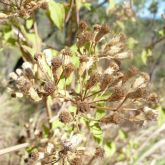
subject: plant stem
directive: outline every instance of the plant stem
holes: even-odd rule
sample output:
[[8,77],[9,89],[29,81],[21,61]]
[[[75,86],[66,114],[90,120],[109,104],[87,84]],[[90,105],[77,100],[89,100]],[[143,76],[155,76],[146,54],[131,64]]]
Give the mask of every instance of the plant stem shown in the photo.
[[52,127],[52,123],[51,125],[50,121],[52,117],[52,114],[51,109],[49,104],[50,98],[50,96],[49,96],[45,98],[45,106],[47,114],[48,120],[48,122],[51,129]]
[[0,156],[1,156],[5,154],[19,150],[25,148],[29,146],[29,143],[25,143],[21,144],[10,147],[3,149],[0,150]]

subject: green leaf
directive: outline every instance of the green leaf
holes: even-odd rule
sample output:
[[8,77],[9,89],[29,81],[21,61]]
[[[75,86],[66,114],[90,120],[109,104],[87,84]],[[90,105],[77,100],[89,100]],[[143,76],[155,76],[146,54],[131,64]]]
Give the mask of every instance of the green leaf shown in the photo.
[[128,47],[129,49],[133,49],[138,42],[137,40],[131,37],[128,39]]
[[116,151],[116,147],[115,143],[110,141],[109,143],[108,141],[104,147],[105,151],[107,154],[107,155],[111,157]]
[[106,113],[105,110],[101,110],[99,108],[96,112],[96,117],[94,117],[98,120],[102,118],[104,116],[105,116]]
[[165,109],[163,109],[160,105],[158,108],[159,112],[158,123],[160,126],[165,122]]
[[141,54],[141,58],[143,63],[146,65],[148,60],[148,57],[150,57],[152,53],[150,49],[146,49],[148,50],[143,50]]
[[100,144],[102,144],[103,140],[103,133],[101,127],[98,125],[100,124],[94,121],[92,121],[89,123],[90,131],[91,132],[93,136],[97,143],[98,142]]
[[27,19],[26,21],[26,25],[27,29],[31,29],[31,28],[33,24],[33,19]]
[[56,1],[50,0],[49,3],[49,9],[50,17],[54,24],[61,30],[63,30],[65,18],[65,9],[63,4],[55,2]]

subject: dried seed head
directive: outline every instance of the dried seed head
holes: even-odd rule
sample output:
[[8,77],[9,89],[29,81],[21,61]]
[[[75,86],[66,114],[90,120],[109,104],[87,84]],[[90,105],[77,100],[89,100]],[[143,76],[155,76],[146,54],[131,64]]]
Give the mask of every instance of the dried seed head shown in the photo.
[[97,42],[105,35],[110,32],[110,27],[107,25],[102,25],[99,32],[97,34],[95,38],[95,42]]
[[101,90],[105,91],[104,90],[110,85],[111,82],[112,84],[113,79],[112,75],[108,74],[104,74],[101,82],[100,85]]
[[41,4],[41,8],[47,10],[48,8],[48,2],[42,2]]
[[118,71],[119,70],[119,66],[115,61],[111,61],[109,65],[109,67],[113,69],[114,71]]
[[99,32],[101,30],[101,26],[97,24],[93,26],[94,31]]
[[114,74],[113,82],[112,82],[111,86],[114,86],[118,83],[123,79],[124,75],[122,72],[116,72],[118,73]]
[[52,69],[55,71],[62,65],[62,62],[60,58],[58,57],[56,57],[51,60]]
[[61,51],[62,55],[67,56],[72,56],[72,52],[71,51],[68,47],[66,48]]
[[35,53],[34,60],[37,61],[40,59],[41,59],[42,55],[42,53],[37,53],[36,55]]
[[18,78],[16,82],[17,84],[18,89],[19,89],[24,93],[30,92],[29,91],[30,89],[32,84],[31,83],[30,81],[25,78],[25,77],[22,76]]
[[62,105],[62,102],[58,99],[56,100],[54,100],[51,106],[51,110],[55,112],[59,111]]
[[137,75],[138,71],[139,71],[135,66],[131,66],[128,71],[124,76],[123,78],[123,82],[125,82],[129,79],[136,75]]
[[77,47],[79,47],[79,48],[83,46],[87,43],[88,43],[93,40],[93,33],[89,31],[87,31],[83,32],[83,33],[78,35],[77,38],[78,39],[77,43]]
[[139,74],[144,78],[145,82],[148,82],[150,79],[150,77],[148,73],[142,72]]
[[98,157],[104,157],[105,152],[103,148],[99,147],[97,147],[95,152],[95,156]]
[[65,123],[70,123],[73,119],[72,114],[71,116],[70,112],[66,111],[62,111],[59,116],[59,119],[61,122],[67,124]]
[[30,155],[29,155],[32,160],[38,160],[39,158],[39,153],[37,149],[34,149]]
[[89,103],[80,101],[78,101],[77,104],[77,108],[78,112],[80,112],[85,113],[90,111],[90,107]]
[[29,79],[33,79],[34,77],[34,76],[33,72],[31,68],[25,68],[24,71],[25,76]]
[[80,21],[79,28],[79,29],[83,31],[87,29],[88,26],[86,22],[84,21]]
[[105,116],[102,118],[100,120],[101,123],[106,124],[112,123],[116,124],[120,124],[124,122],[124,120],[123,115],[118,113],[119,112],[116,112],[107,116]]
[[151,111],[147,111],[146,113],[145,111],[145,116],[147,120],[152,120],[156,119],[156,114],[155,113]]
[[154,103],[158,103],[159,100],[157,94],[156,93],[152,93],[148,96],[147,101]]
[[110,115],[102,117],[99,121],[104,124],[106,124],[111,123],[113,119],[112,115]]
[[52,81],[48,81],[50,82],[46,82],[44,85],[44,88],[45,96],[48,96],[54,93],[55,90],[55,86],[53,82]]
[[85,56],[81,56],[80,59],[80,63],[87,62],[89,61],[88,56],[84,55]]
[[100,78],[100,75],[97,73],[93,73],[90,77],[88,81],[87,80],[86,89],[90,89],[92,87],[98,82],[99,82]]
[[118,101],[124,98],[125,97],[125,93],[123,89],[121,87],[117,87],[115,88],[114,89],[114,90],[112,94],[108,99],[109,102],[114,101]]
[[82,165],[82,159],[79,157],[75,157],[75,158],[71,160],[70,165]]
[[65,78],[68,78],[70,75],[75,69],[74,65],[71,63],[68,64],[64,67],[63,74]]
[[148,93],[148,89],[147,91],[146,87],[142,87],[140,88],[139,88],[132,92],[128,93],[127,98],[135,99],[139,98],[143,98],[147,97]]

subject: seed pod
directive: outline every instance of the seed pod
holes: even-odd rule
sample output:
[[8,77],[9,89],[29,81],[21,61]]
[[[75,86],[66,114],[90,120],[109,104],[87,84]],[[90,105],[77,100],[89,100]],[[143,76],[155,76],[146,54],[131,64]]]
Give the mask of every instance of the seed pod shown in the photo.
[[115,71],[118,71],[119,69],[119,65],[114,61],[110,61],[109,66],[111,68]]
[[55,90],[55,86],[53,82],[52,81],[48,81],[50,82],[46,82],[44,85],[44,88],[45,96],[48,96],[54,93]]
[[97,24],[93,26],[94,31],[99,32],[101,30],[101,26]]
[[131,66],[128,71],[124,76],[123,78],[123,82],[125,82],[129,79],[138,74],[138,70],[135,66]]
[[105,152],[103,148],[99,147],[97,147],[95,152],[95,156],[98,157],[104,157]]
[[102,25],[99,32],[97,34],[95,38],[95,42],[98,42],[105,34],[109,33],[110,29],[111,28],[107,25]]
[[71,51],[68,47],[66,48],[61,51],[62,55],[67,56],[72,56],[72,52]]
[[78,34],[77,39],[78,39],[77,43],[77,47],[79,48],[83,46],[87,43],[93,40],[93,33],[89,31],[85,31],[85,32]]
[[101,90],[105,91],[104,90],[110,85],[111,82],[112,84],[113,79],[112,75],[108,74],[104,74],[101,82],[100,85]]
[[33,72],[31,68],[26,68],[24,71],[25,76],[29,79],[33,79],[34,77],[34,76]]
[[18,89],[20,89],[23,93],[27,93],[30,89],[32,84],[31,83],[29,80],[22,76],[18,78],[16,82],[17,84]]
[[113,81],[111,85],[112,86],[114,86],[118,83],[123,79],[124,75],[122,72],[117,72],[114,76]]
[[82,165],[82,159],[80,157],[76,157],[70,161],[70,165]]
[[79,28],[82,32],[83,31],[86,30],[88,26],[86,22],[84,21],[80,21]]
[[147,87],[142,87],[140,88],[139,88],[134,91],[127,94],[127,98],[136,99],[141,98],[145,98],[147,96],[148,92],[149,91],[145,88]]
[[73,119],[72,114],[71,116],[70,112],[64,111],[60,113],[59,118],[59,119],[61,122],[67,124],[65,123],[70,123]]
[[80,112],[85,113],[90,111],[90,107],[89,103],[80,101],[78,101],[77,104],[77,108],[78,112]]
[[48,2],[42,2],[41,4],[41,8],[47,10],[48,8]]
[[80,63],[87,62],[89,61],[88,56],[84,55],[85,56],[81,56],[80,59]]
[[124,90],[120,87],[116,87],[113,92],[112,94],[108,99],[109,102],[118,101],[124,98],[125,97],[125,93]]
[[158,103],[158,99],[159,101],[157,94],[156,93],[152,93],[148,96],[147,101],[154,103]]
[[116,112],[107,116],[104,116],[104,117],[100,119],[100,122],[104,124],[112,123],[116,124],[120,124],[124,122],[124,119],[122,115]]
[[93,73],[90,77],[88,81],[87,80],[86,89],[90,89],[92,87],[98,82],[99,82],[100,78],[100,75],[97,73]]
[[67,64],[64,68],[63,72],[63,76],[66,78],[68,78],[72,72],[73,72],[75,68],[73,64],[71,63]]
[[53,71],[56,71],[61,65],[62,67],[62,62],[60,58],[56,57],[52,59],[51,62],[52,67]]

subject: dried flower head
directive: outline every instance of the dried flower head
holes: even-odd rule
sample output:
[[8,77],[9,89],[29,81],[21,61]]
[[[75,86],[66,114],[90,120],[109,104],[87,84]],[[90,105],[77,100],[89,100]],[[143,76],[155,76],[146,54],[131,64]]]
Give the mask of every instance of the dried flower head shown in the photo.
[[125,91],[120,87],[115,87],[112,94],[108,99],[109,102],[116,101],[118,101],[124,98],[125,96]]
[[51,60],[52,69],[55,71],[61,66],[62,66],[62,62],[60,58],[56,57]]
[[82,163],[82,159],[79,157],[75,157],[75,158],[71,160],[70,165],[84,165]]
[[63,73],[63,76],[66,78],[68,78],[70,75],[75,69],[74,65],[72,63],[68,63],[70,64],[65,65]]
[[109,26],[105,24],[106,25],[102,25],[95,38],[95,42],[97,42],[105,35],[110,32],[110,27]]
[[92,87],[97,83],[98,83],[100,79],[100,76],[97,72],[92,74],[87,82],[86,87],[86,89],[90,89]]
[[55,89],[55,87],[54,82],[50,81],[49,81],[45,83],[44,86],[44,91],[46,96],[51,95],[54,93]]
[[104,157],[104,153],[105,153],[104,149],[100,147],[97,147],[95,152],[95,156],[98,157]]
[[59,120],[62,122],[66,124],[66,123],[70,123],[73,119],[72,114],[71,116],[70,112],[66,111],[62,111],[59,116]]
[[77,101],[77,111],[82,113],[86,113],[90,112],[90,104],[84,101]]
[[87,29],[88,26],[86,22],[84,21],[80,21],[79,28],[79,29],[83,31]]

